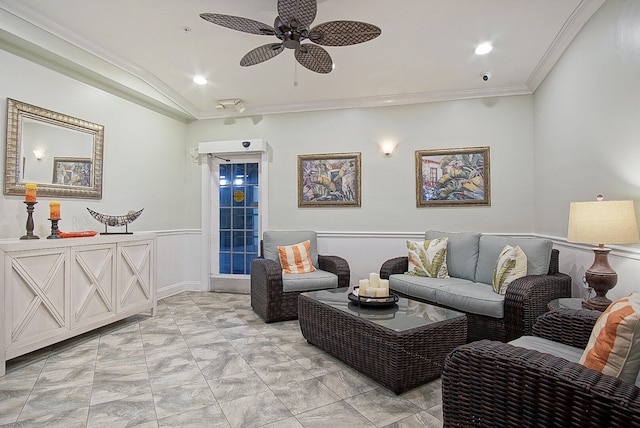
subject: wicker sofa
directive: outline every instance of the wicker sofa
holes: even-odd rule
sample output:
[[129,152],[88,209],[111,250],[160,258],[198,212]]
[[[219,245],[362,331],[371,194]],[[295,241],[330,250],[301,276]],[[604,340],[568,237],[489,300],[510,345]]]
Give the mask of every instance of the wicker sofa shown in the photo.
[[[408,256],[402,256],[385,261],[380,270],[380,277],[389,279],[391,289],[399,296],[465,312],[468,320],[467,342],[483,339],[499,340],[505,342],[529,333],[537,317],[548,310],[548,303],[553,299],[571,296],[571,278],[558,270],[559,252],[552,248],[552,241],[535,238],[499,236],[470,232],[445,232],[429,230],[425,234],[425,240],[447,237],[447,262],[450,278],[446,279],[430,278],[408,275]],[[499,253],[506,244],[521,247],[527,255],[528,275],[511,282],[504,296],[495,293],[491,285],[491,279]]]
[[585,367],[578,363],[552,354],[562,353],[562,347],[585,348],[600,311],[559,309],[544,314],[535,324],[532,331],[533,336],[551,341],[545,351],[539,346],[534,350],[520,346],[514,346],[518,341],[507,343],[484,340],[460,346],[446,357],[442,375],[443,409],[444,425],[448,427],[464,427],[477,426],[490,427],[507,426],[574,427],[640,427],[640,387]]

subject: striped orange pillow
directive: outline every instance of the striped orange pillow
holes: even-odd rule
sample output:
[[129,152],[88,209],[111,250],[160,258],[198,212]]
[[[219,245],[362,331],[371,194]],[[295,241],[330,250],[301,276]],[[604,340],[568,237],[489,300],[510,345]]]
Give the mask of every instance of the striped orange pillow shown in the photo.
[[283,273],[288,274],[294,274],[309,273],[316,270],[312,263],[310,256],[310,241],[308,240],[298,244],[287,246],[279,246],[277,247],[281,264],[283,268]]
[[579,362],[587,367],[618,378],[633,385],[640,369],[640,293],[633,293],[611,304],[598,319],[593,329],[587,346]]

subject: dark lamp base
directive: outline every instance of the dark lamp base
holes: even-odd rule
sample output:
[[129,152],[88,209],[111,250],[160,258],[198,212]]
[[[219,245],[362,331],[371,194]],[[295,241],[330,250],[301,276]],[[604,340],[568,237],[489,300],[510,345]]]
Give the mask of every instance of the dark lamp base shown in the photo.
[[589,286],[595,291],[596,295],[583,303],[583,308],[588,309],[603,311],[613,302],[606,297],[606,293],[616,285],[617,281],[617,273],[611,267],[608,262],[608,254],[611,249],[600,246],[593,249],[595,256],[594,261],[591,267],[585,271],[585,279]]
[[582,302],[582,307],[585,309],[595,310],[599,311],[604,312],[612,302],[611,300],[607,299],[599,299],[596,297],[592,298],[592,299]]

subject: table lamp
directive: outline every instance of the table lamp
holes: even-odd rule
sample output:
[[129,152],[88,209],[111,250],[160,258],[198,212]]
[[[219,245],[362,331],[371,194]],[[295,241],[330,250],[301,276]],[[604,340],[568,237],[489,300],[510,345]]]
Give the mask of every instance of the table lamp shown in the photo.
[[608,260],[608,253],[612,250],[603,246],[607,244],[627,244],[640,242],[636,216],[633,201],[604,201],[601,195],[597,195],[597,201],[589,202],[571,202],[570,207],[568,233],[568,242],[590,244],[598,244],[598,248],[593,248],[595,255],[594,261],[591,267],[585,271],[585,279],[589,287],[594,289],[596,296],[582,303],[583,308],[604,311],[612,301],[605,296],[607,292],[617,284],[617,274],[610,266]]

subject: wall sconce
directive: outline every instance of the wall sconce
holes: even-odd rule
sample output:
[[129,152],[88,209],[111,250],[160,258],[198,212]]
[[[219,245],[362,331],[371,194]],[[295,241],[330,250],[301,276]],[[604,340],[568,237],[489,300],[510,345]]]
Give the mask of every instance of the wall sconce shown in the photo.
[[34,155],[37,160],[42,160],[45,151],[42,149],[34,149],[33,151]]
[[391,157],[394,153],[396,151],[397,147],[398,144],[392,141],[386,141],[380,144],[380,146],[381,150],[385,157]]

